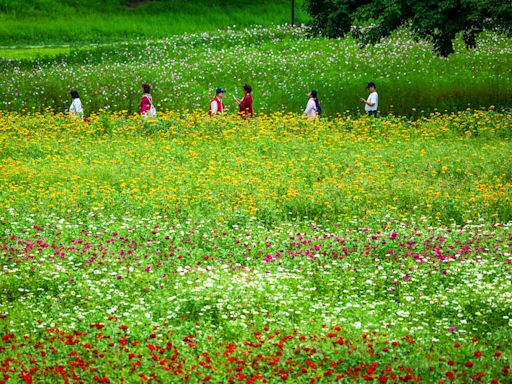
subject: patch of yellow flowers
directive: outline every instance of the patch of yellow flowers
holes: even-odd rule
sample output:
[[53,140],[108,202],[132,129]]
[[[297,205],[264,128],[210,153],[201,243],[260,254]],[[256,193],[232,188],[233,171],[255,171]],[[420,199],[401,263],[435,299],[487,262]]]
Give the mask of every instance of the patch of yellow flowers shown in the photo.
[[32,114],[0,113],[0,211],[15,214],[78,213],[98,209],[114,213],[139,212],[150,215],[157,212],[166,216],[226,218],[250,216],[273,220],[299,217],[339,219],[355,217],[371,217],[389,212],[403,216],[424,215],[444,221],[484,218],[494,221],[512,220],[512,178],[511,113],[472,110],[449,115],[436,114],[414,121],[399,117],[373,119],[348,116],[313,121],[300,116],[279,113],[243,120],[236,115],[212,118],[198,112],[170,112],[160,114],[158,120],[147,120],[118,113],[93,115],[88,124],[60,114]]

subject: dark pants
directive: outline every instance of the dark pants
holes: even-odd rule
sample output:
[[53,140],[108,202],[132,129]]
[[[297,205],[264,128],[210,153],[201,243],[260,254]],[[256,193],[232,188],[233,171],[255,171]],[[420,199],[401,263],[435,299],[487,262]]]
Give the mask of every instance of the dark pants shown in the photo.
[[377,117],[377,112],[376,110],[374,111],[370,111],[366,112],[368,113],[368,116],[372,116]]

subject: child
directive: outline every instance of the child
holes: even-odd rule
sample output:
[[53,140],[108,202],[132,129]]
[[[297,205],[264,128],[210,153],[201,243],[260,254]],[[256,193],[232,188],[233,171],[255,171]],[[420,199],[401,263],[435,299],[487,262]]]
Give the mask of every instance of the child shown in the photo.
[[78,92],[76,90],[72,90],[71,89],[70,94],[73,100],[71,105],[69,109],[69,113],[75,118],[78,118],[83,119],[83,109],[82,104],[80,100]]

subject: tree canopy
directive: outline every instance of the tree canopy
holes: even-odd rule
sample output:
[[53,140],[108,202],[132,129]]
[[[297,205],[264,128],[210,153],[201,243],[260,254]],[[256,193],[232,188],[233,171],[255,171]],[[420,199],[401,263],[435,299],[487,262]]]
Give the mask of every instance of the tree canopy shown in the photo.
[[460,32],[467,47],[475,47],[477,35],[485,29],[497,30],[512,35],[512,0],[440,0],[436,1],[426,0],[305,0],[304,7],[313,19],[312,25],[315,33],[331,37],[339,37],[351,32],[364,44],[374,44],[398,28],[405,25],[409,26],[418,37],[431,39],[438,54],[446,56],[454,52],[453,41]]

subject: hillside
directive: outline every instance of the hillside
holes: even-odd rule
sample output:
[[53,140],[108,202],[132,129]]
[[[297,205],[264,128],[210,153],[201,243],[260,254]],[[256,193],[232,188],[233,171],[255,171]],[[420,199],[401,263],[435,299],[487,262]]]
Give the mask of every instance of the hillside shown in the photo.
[[[290,2],[285,0],[278,1],[264,0],[257,2],[246,0],[237,1],[229,0],[194,1],[176,0],[166,1],[74,0],[36,0],[29,3],[22,3],[12,0],[2,0],[0,4],[0,47],[10,47],[94,43],[106,43],[116,41],[123,41],[135,38],[164,37],[177,33],[211,31],[232,26],[268,25],[289,23],[291,18],[291,9]],[[296,23],[306,22],[308,18],[302,9],[303,0],[297,0],[296,5]]]

